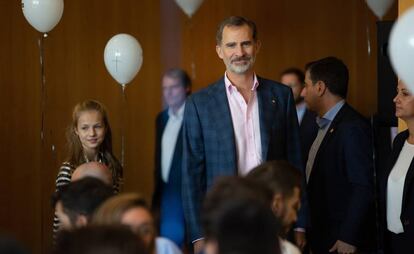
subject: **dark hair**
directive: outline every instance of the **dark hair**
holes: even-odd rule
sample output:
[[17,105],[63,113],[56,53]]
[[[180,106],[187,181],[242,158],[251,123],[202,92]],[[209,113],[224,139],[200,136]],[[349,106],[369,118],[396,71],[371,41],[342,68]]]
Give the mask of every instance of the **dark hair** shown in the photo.
[[11,254],[27,254],[29,253],[27,249],[19,242],[13,238],[0,234],[0,253]]
[[284,76],[285,75],[291,74],[295,75],[302,86],[304,85],[305,77],[304,73],[299,69],[294,67],[284,70],[280,75],[280,77]]
[[206,239],[217,241],[219,254],[271,254],[280,253],[279,241],[277,235],[280,227],[270,208],[271,192],[267,189],[247,179],[238,177],[227,177],[218,181],[207,195],[205,200],[202,218]]
[[217,45],[220,45],[222,41],[222,37],[224,28],[233,26],[240,27],[246,25],[251,29],[254,42],[255,41],[257,41],[258,36],[258,32],[256,26],[256,24],[252,21],[246,18],[238,16],[231,16],[222,21],[218,27],[216,34],[216,41]]
[[178,68],[171,68],[164,73],[164,77],[170,77],[176,79],[178,79],[183,87],[188,90],[186,95],[189,96],[187,95],[191,94],[191,90],[192,82],[187,72],[182,69]]
[[85,215],[89,220],[93,213],[102,203],[113,195],[113,189],[100,180],[92,177],[86,177],[79,180],[68,184],[61,187],[52,197],[52,206],[55,207],[57,202],[61,202],[64,211],[68,216],[72,225],[75,225],[77,217],[80,215]]
[[81,113],[89,111],[96,111],[101,115],[102,119],[105,129],[105,136],[103,141],[99,148],[99,152],[103,154],[104,163],[108,166],[111,171],[114,184],[117,189],[122,180],[123,172],[122,166],[117,159],[113,154],[112,147],[112,134],[107,113],[105,106],[101,103],[97,101],[93,100],[86,100],[79,103],[74,107],[72,114],[72,122],[68,128],[67,127],[66,135],[68,150],[68,156],[67,161],[75,168],[82,164],[86,162],[81,142],[78,136],[75,131],[77,127],[79,118]]
[[111,226],[89,226],[76,229],[72,231],[63,231],[58,235],[55,247],[53,253],[56,254],[149,254],[147,248],[141,239],[129,230],[127,227],[118,225],[118,226],[113,225]]
[[318,81],[323,81],[331,93],[341,97],[342,98],[346,98],[348,89],[349,74],[347,66],[339,59],[335,57],[327,57],[322,59],[308,63],[306,66],[306,71],[309,71],[310,78],[314,84]]
[[246,177],[272,190],[273,195],[280,194],[284,197],[291,197],[294,191],[294,187],[301,189],[301,185],[302,179],[301,172],[286,161],[280,160],[282,161],[270,161],[262,164],[253,169]]

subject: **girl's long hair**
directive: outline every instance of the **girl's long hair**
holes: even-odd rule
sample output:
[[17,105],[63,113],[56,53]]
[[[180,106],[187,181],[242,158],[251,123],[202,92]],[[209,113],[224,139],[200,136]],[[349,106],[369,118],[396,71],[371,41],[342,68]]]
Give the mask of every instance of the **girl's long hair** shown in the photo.
[[67,161],[75,168],[82,164],[86,162],[82,144],[78,136],[75,131],[77,127],[79,118],[83,112],[92,111],[96,111],[101,115],[105,130],[105,134],[104,139],[102,143],[99,147],[99,152],[102,156],[103,163],[107,164],[111,171],[113,177],[114,185],[118,185],[122,178],[123,172],[122,166],[113,154],[112,149],[112,136],[111,127],[110,127],[106,109],[105,109],[104,105],[97,101],[93,100],[87,100],[77,104],[74,108],[72,115],[72,121],[71,125],[67,129],[66,134],[68,150],[68,154]]

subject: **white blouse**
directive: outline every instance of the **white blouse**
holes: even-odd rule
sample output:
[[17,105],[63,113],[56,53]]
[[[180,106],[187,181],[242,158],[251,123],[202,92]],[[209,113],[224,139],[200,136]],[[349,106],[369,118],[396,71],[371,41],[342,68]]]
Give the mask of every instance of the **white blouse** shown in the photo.
[[396,234],[404,232],[403,226],[400,218],[401,214],[403,194],[405,179],[409,168],[414,156],[414,145],[409,143],[405,141],[404,145],[394,166],[388,178],[387,191],[387,205],[386,209],[387,215],[387,226],[388,230]]

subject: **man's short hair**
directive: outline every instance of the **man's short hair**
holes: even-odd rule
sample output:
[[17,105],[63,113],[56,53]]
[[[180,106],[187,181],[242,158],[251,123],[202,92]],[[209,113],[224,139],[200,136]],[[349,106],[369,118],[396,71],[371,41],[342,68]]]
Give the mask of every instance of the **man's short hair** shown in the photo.
[[306,71],[309,71],[310,78],[314,84],[318,81],[323,81],[331,93],[341,97],[345,99],[347,95],[348,88],[349,74],[347,66],[339,59],[335,57],[327,57],[322,59],[308,63],[306,66]]
[[113,189],[100,180],[92,177],[86,177],[84,178],[61,187],[52,197],[52,205],[55,209],[57,203],[60,201],[62,205],[63,210],[68,217],[72,225],[76,224],[77,217],[80,215],[84,215],[89,219],[92,215],[96,208],[100,206],[103,202],[113,195]]
[[179,80],[179,81],[184,88],[187,89],[188,89],[187,96],[191,93],[191,90],[192,82],[190,77],[185,70],[178,68],[170,68],[172,69],[168,69],[164,74],[164,77],[168,77]]
[[273,195],[280,194],[284,197],[290,197],[293,195],[295,186],[301,190],[302,177],[301,172],[286,161],[281,160],[279,161],[270,161],[262,164],[253,169],[246,177],[262,185],[264,185],[268,188],[272,190]]
[[234,26],[239,27],[246,25],[251,29],[254,42],[255,41],[257,41],[258,35],[256,24],[252,21],[246,18],[238,16],[231,16],[222,21],[218,27],[216,34],[216,41],[217,45],[220,45],[222,41],[223,31],[225,27],[230,27]]
[[84,227],[69,231],[63,231],[58,235],[55,247],[53,253],[56,254],[149,254],[147,248],[141,239],[125,226],[118,225],[104,226],[98,226],[93,226]]
[[305,79],[305,75],[302,70],[301,70],[297,68],[293,67],[285,70],[280,74],[280,78],[282,78],[282,76],[290,74],[295,75],[302,86],[304,85]]
[[216,182],[206,197],[203,207],[202,220],[205,234],[207,241],[212,240],[218,242],[218,252],[221,254],[254,254],[258,253],[265,254],[270,254],[279,253],[280,249],[277,235],[280,227],[270,208],[270,204],[273,196],[270,190],[248,179],[237,177],[225,177]]

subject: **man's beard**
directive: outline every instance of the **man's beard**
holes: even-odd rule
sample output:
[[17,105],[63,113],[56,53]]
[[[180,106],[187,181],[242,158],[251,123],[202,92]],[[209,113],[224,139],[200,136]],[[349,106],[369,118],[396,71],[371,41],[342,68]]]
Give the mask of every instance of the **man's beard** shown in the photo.
[[[243,74],[250,69],[253,65],[255,61],[255,57],[251,56],[243,56],[245,57],[240,57],[232,59],[227,63],[226,61],[226,65],[229,70],[237,74]],[[240,65],[236,65],[232,63],[236,61],[247,61],[247,64]]]

